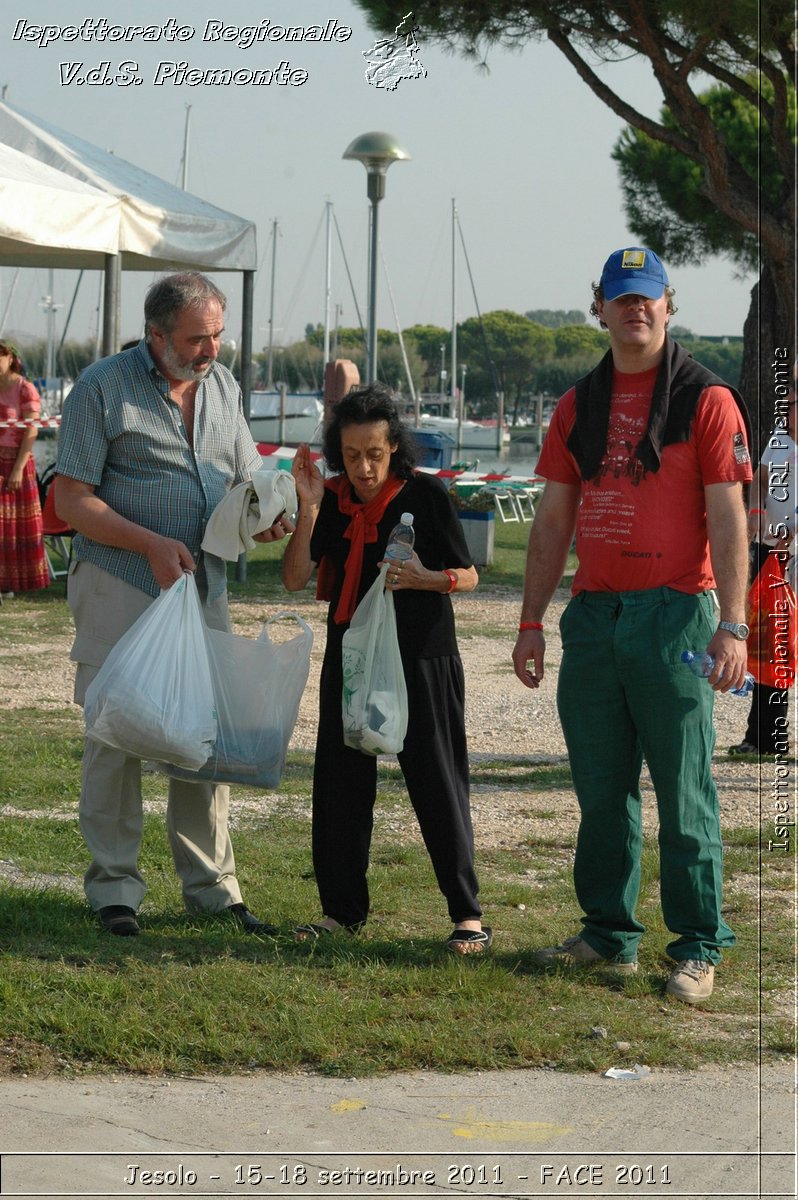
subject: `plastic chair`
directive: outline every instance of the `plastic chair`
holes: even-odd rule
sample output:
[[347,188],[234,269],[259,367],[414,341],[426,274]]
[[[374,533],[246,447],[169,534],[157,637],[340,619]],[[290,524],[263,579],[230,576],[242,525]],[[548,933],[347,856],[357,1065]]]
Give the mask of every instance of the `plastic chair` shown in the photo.
[[[55,508],[55,498],[54,489],[51,483],[46,492],[42,513],[43,521],[43,537],[49,573],[53,581],[67,577],[71,560],[72,546],[72,538],[75,532],[70,526],[58,517]],[[63,569],[55,570],[51,556],[53,551],[60,557],[64,564]]]

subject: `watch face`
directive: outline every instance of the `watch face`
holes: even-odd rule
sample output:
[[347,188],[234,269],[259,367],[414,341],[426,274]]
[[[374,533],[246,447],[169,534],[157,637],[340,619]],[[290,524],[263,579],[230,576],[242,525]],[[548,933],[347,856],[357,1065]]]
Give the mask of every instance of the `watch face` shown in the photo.
[[729,632],[739,640],[746,640],[749,635],[749,626],[744,623],[735,623],[723,621],[719,623],[719,627]]

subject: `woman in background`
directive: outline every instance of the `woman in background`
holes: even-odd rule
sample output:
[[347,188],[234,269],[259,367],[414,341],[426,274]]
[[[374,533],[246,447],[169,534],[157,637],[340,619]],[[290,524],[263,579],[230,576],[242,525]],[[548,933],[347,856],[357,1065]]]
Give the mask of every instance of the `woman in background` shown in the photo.
[[38,431],[35,424],[17,426],[20,421],[35,421],[40,415],[40,397],[34,386],[26,379],[16,346],[0,338],[0,591],[5,595],[48,587],[49,579],[42,532],[42,516],[32,449]]

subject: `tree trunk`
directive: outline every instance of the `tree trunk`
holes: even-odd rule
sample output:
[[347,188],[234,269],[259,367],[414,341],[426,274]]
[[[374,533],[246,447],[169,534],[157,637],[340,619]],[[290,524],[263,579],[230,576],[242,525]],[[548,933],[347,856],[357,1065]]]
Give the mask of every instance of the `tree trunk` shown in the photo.
[[795,280],[791,269],[782,270],[765,260],[758,283],[752,289],[750,306],[744,327],[744,348],[740,382],[740,390],[748,405],[753,427],[752,460],[756,466],[773,427],[776,398],[784,395],[784,386],[791,383],[795,346]]

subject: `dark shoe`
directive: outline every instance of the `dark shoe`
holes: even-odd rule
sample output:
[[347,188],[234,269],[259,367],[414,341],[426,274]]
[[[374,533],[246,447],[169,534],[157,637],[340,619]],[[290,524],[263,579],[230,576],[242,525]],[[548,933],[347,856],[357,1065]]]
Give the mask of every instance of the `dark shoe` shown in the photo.
[[130,907],[118,905],[104,906],[98,910],[97,915],[101,926],[106,930],[118,936],[135,936],[139,934],[140,928],[137,922],[135,911]]
[[242,902],[227,906],[225,911],[232,914],[245,933],[259,935],[274,935],[278,933],[278,929],[272,925],[260,920]]
[[458,954],[482,953],[490,948],[493,936],[491,927],[484,927],[480,930],[454,929],[446,943],[447,949]]
[[728,752],[729,756],[758,756],[760,753],[759,748],[745,739],[740,743],[729,747]]

